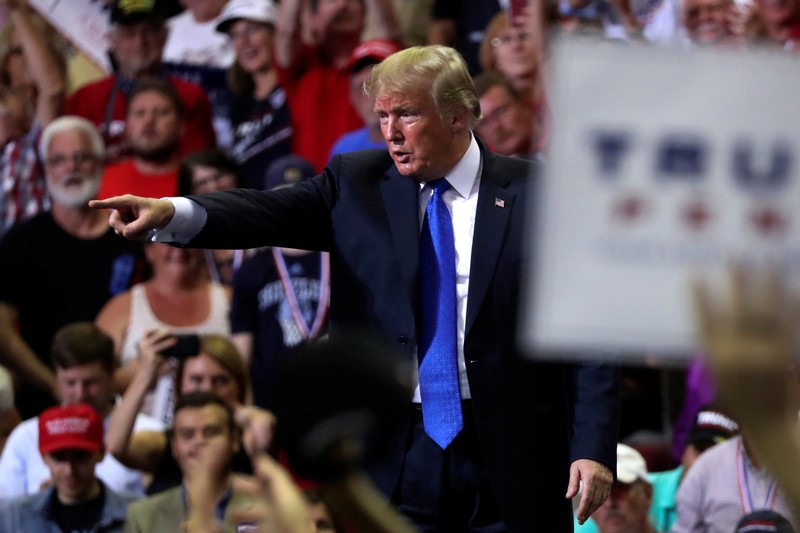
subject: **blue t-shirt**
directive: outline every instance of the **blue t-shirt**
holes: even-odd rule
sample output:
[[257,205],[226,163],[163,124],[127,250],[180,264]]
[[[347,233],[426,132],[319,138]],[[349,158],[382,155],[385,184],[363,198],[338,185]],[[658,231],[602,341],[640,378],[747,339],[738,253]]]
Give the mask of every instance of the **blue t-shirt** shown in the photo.
[[377,142],[373,141],[369,138],[369,131],[367,126],[362,128],[349,132],[341,136],[334,144],[330,154],[329,159],[338,154],[360,150],[380,148],[386,148],[386,143],[382,140]]

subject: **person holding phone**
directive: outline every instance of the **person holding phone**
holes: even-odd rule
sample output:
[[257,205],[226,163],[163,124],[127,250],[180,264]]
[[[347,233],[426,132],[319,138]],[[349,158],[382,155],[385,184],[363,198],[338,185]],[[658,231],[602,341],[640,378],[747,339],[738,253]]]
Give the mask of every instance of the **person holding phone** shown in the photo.
[[[135,373],[139,354],[138,344],[147,330],[164,329],[176,334],[183,333],[203,334],[211,332],[227,336],[230,332],[228,317],[230,305],[230,294],[228,289],[210,279],[202,250],[179,249],[162,244],[154,243],[145,246],[145,254],[152,267],[153,275],[148,281],[138,284],[109,301],[97,316],[96,322],[100,328],[110,335],[114,341],[121,367],[115,374],[116,383],[120,391],[125,390]],[[141,410],[168,425],[172,418],[173,378],[174,363],[163,366],[161,377],[145,398]]]
[[152,480],[147,489],[148,494],[154,494],[178,485],[183,477],[171,453],[172,431],[134,431],[132,424],[154,382],[178,361],[175,373],[175,404],[186,394],[201,391],[214,393],[234,411],[238,423],[247,427],[241,436],[241,450],[234,458],[233,471],[250,473],[251,467],[247,455],[265,451],[271,443],[275,417],[266,411],[245,404],[248,377],[246,367],[237,350],[228,337],[214,334],[195,336],[177,336],[165,329],[154,329],[146,331],[139,345],[139,359],[134,376],[115,412],[107,431],[106,444],[108,451],[122,464],[149,474]]

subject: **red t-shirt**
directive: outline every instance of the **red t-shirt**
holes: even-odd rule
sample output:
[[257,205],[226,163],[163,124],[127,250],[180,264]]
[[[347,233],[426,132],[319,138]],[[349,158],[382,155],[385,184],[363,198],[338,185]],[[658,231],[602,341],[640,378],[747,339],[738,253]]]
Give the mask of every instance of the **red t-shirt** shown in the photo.
[[[96,124],[106,143],[108,161],[119,161],[122,157],[130,155],[124,136],[127,102],[125,94],[120,90],[116,91],[111,115],[108,126],[104,127],[108,110],[108,103],[114,89],[115,74],[94,82],[84,85],[67,98],[64,114],[81,116]],[[185,155],[197,150],[215,146],[216,140],[213,128],[211,106],[205,91],[197,85],[169,75],[168,80],[174,86],[184,105],[185,130],[181,142],[181,153]]]
[[156,174],[143,174],[137,168],[133,160],[126,160],[120,163],[110,165],[106,167],[102,178],[101,185],[98,195],[98,199],[104,199],[125,194],[131,194],[139,196],[157,198],[177,195],[178,183],[178,169],[164,173]]
[[307,159],[320,171],[328,161],[331,148],[337,139],[345,133],[361,128],[364,124],[350,102],[349,93],[350,72],[347,68],[339,69],[322,61],[318,48],[308,47],[301,52],[301,56],[294,67],[288,70],[278,69],[282,86],[286,91],[293,127],[293,153]]

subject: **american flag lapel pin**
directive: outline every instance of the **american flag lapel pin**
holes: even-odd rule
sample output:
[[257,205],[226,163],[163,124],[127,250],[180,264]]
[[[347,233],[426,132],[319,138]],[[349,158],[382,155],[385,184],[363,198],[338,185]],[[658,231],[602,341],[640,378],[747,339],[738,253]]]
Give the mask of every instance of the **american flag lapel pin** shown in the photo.
[[499,198],[495,198],[495,202],[494,205],[495,207],[504,208],[505,206],[505,202],[504,200]]

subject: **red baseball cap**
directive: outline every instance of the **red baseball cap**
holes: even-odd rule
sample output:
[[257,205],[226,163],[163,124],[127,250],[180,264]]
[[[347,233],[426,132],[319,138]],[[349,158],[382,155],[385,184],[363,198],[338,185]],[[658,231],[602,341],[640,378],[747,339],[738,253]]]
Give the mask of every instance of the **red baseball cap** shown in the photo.
[[99,452],[103,450],[104,427],[102,418],[91,405],[84,404],[75,404],[50,408],[42,412],[38,418],[39,432],[39,451],[43,455],[63,450],[72,449],[86,450],[92,452]]
[[394,41],[383,39],[372,39],[362,43],[353,50],[348,66],[348,69],[355,72],[367,65],[379,63],[391,55],[401,50],[401,47]]

